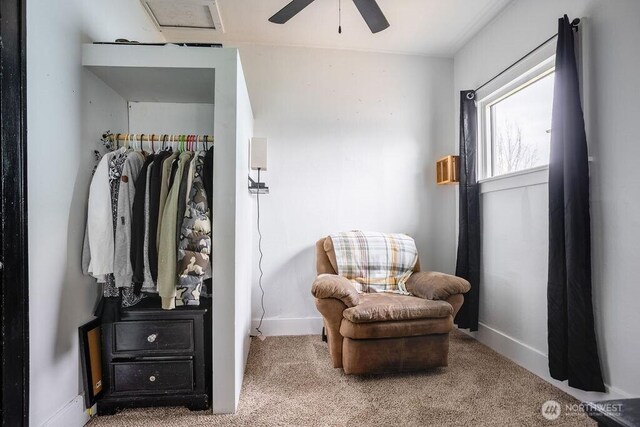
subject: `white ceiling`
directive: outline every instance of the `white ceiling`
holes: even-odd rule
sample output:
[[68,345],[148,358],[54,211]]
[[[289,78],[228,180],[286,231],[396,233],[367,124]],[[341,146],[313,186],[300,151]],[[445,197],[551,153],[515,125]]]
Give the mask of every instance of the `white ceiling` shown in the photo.
[[391,52],[450,57],[478,31],[494,18],[511,0],[377,0],[380,6],[392,26],[376,35],[371,33],[351,0],[342,0],[342,34],[338,34],[338,0],[316,0],[310,5],[284,25],[270,23],[267,19],[290,1],[288,0],[217,0],[218,6],[225,32],[204,30],[164,29],[163,34],[167,41],[178,41],[236,43],[253,43]]

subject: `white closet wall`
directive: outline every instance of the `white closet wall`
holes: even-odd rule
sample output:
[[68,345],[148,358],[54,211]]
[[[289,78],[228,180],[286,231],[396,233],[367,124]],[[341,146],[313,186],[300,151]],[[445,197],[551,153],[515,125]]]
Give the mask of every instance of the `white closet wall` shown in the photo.
[[128,102],[128,113],[129,121],[128,132],[136,134],[144,133],[169,134],[181,134],[214,135],[214,104],[200,103],[132,102]]
[[213,134],[215,142],[214,166],[213,235],[213,267],[214,277],[212,314],[213,320],[213,377],[212,406],[215,413],[234,412],[238,402],[249,346],[249,329],[251,314],[251,256],[252,244],[251,219],[253,214],[250,196],[247,189],[249,141],[253,131],[253,116],[237,49],[193,48],[173,46],[134,46],[85,44],[83,48],[83,65],[122,97],[128,103],[108,104],[115,109],[112,113],[105,113],[105,129],[115,133],[128,131],[113,126],[107,116],[122,114],[120,108],[128,109],[129,133],[164,133]]

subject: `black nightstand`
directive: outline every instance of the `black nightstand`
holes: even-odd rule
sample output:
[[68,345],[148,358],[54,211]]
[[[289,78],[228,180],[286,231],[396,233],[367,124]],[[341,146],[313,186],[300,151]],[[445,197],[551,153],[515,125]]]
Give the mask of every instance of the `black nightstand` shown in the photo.
[[104,394],[97,402],[98,415],[109,415],[122,408],[160,406],[185,406],[192,410],[204,410],[210,406],[211,374],[211,332],[210,299],[203,299],[199,307],[180,307],[173,310],[162,310],[158,299],[148,298],[135,307],[119,310],[119,320],[112,323],[102,323],[103,345],[102,357]]

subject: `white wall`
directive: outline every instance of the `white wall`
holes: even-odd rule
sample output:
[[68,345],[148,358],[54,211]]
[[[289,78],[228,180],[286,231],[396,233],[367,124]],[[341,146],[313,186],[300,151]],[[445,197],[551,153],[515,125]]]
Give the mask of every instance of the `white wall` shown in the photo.
[[254,123],[254,117],[241,61],[238,56],[238,67],[236,116],[237,120],[236,135],[236,236],[235,272],[236,283],[235,294],[236,311],[235,316],[235,348],[236,361],[234,374],[235,378],[236,406],[240,396],[246,363],[248,357],[250,346],[251,304],[252,284],[252,271],[250,267],[252,262],[253,236],[252,230],[253,220],[253,209],[251,197],[247,189],[249,169],[249,154],[250,140],[253,135]]
[[[598,343],[604,376],[610,391],[609,395],[582,393],[564,386],[566,390],[580,398],[599,398],[640,394],[640,345],[635,328],[640,321],[640,313],[635,302],[640,298],[638,254],[640,250],[640,221],[635,213],[640,207],[637,195],[640,182],[640,172],[632,163],[640,155],[633,124],[640,114],[634,84],[640,62],[638,54],[640,2],[628,0],[609,1],[599,0],[531,1],[517,0],[455,55],[455,93],[456,111],[460,90],[476,88],[557,31],[557,20],[566,12],[570,18],[585,17],[582,30],[586,37],[585,93],[588,99],[586,116],[590,153],[596,158],[591,167],[591,199],[593,262],[593,296]],[[481,194],[483,248],[479,339],[548,380],[547,357],[546,297],[548,232],[547,212],[548,202],[546,184]]]
[[[93,149],[99,147],[97,136],[109,127],[126,127],[126,105],[122,99],[81,66],[81,42],[86,39],[121,36],[153,38],[122,21],[110,20],[109,7],[101,8],[92,2],[91,13],[83,16],[83,7],[87,2],[72,0],[52,2],[34,0],[27,3],[27,68],[28,186],[30,305],[30,424],[38,427],[46,422],[52,425],[81,425],[85,420],[82,410],[84,403],[77,399],[81,386],[77,326],[92,318],[92,309],[97,293],[92,280],[81,275],[80,259],[85,219],[86,200],[93,161]],[[118,7],[112,3],[108,6],[126,11],[133,20],[141,10],[122,0]],[[109,106],[118,106],[121,114],[112,115]],[[103,117],[98,121],[93,120],[97,115]]]
[[[263,262],[266,316],[262,330],[266,335],[319,333],[322,324],[309,290],[315,276],[315,241],[329,233],[354,229],[409,233],[416,238],[423,267],[450,272],[454,271],[455,243],[454,187],[435,186],[435,159],[451,152],[450,142],[453,138],[452,60],[421,57],[316,49],[239,45],[255,117],[255,135],[268,138],[268,171],[261,174],[270,188],[270,194],[261,196],[261,215],[264,258]],[[257,286],[257,234],[254,243],[254,261],[253,316],[255,325],[260,316],[260,292]]]
[[[129,120],[129,132],[137,134],[141,133],[172,134],[192,134],[213,136],[214,130],[214,104],[187,103],[143,102],[128,102]],[[112,132],[116,132],[115,128]]]

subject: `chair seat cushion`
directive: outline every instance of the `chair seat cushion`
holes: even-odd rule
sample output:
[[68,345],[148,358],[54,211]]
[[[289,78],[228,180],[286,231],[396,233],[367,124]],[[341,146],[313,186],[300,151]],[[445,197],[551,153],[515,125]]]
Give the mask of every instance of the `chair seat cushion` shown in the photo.
[[451,305],[445,301],[441,300],[437,301],[424,299],[412,296],[408,296],[388,293],[375,293],[371,294],[360,294],[360,304],[344,310],[343,317],[353,323],[363,323],[438,318],[442,318],[447,317],[453,314],[453,309]]
[[418,319],[412,320],[375,322],[365,323],[354,323],[346,319],[342,319],[340,330],[340,335],[347,338],[356,339],[370,339],[391,338],[408,337],[449,333],[453,328],[453,316],[449,316],[441,318]]

